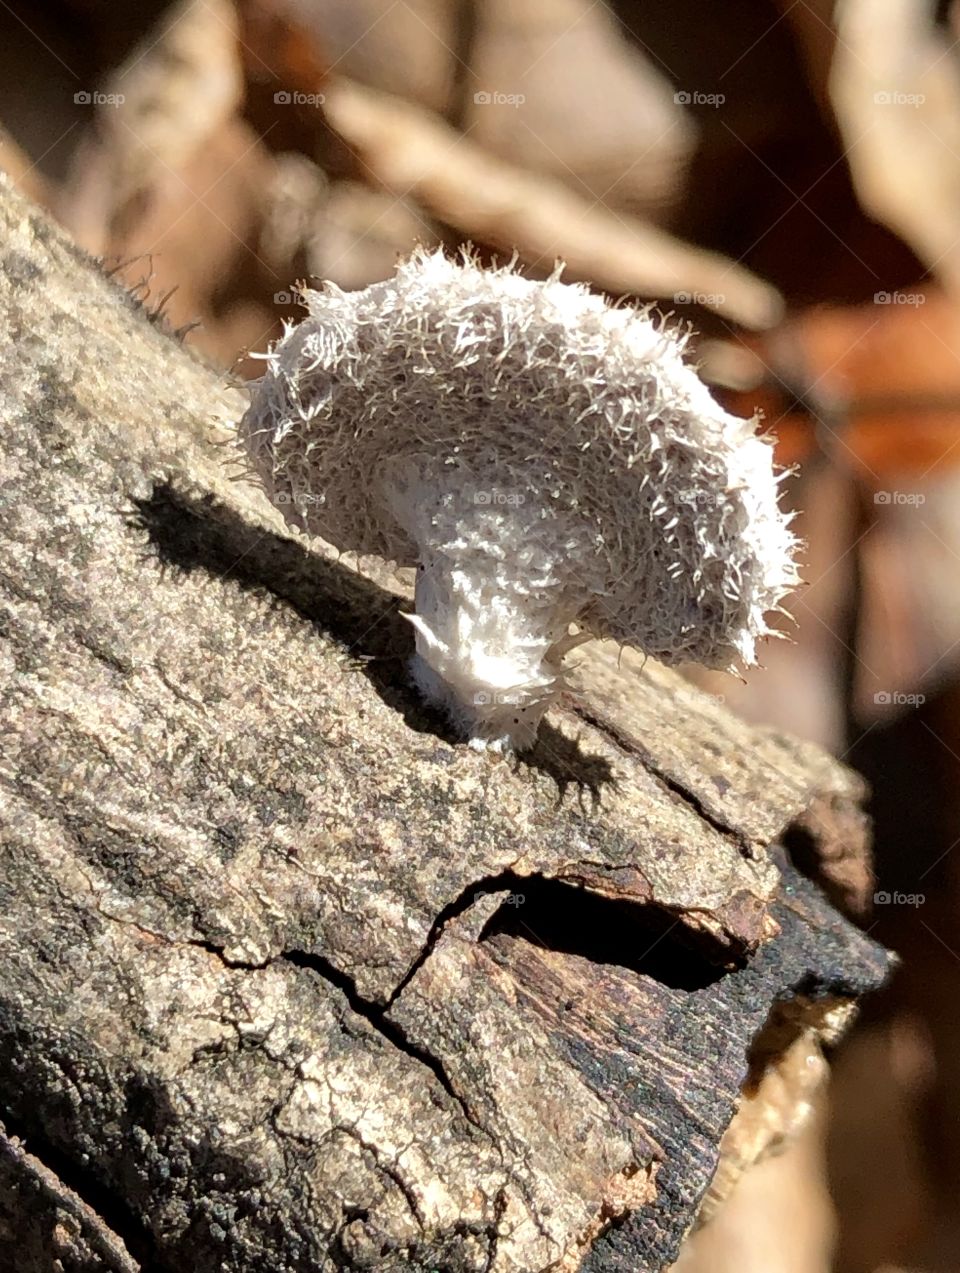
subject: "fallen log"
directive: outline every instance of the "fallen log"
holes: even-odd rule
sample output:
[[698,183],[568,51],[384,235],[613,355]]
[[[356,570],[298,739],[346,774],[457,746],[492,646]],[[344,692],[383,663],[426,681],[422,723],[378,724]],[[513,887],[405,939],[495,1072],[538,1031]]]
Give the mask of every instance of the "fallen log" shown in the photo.
[[[884,980],[889,957],[830,905],[816,880],[842,859],[844,889],[862,895],[869,882],[860,780],[814,748],[740,722],[673,673],[599,647],[584,654],[578,681],[528,757],[506,764],[457,744],[406,683],[405,584],[379,565],[354,566],[293,535],[254,487],[230,479],[230,434],[245,397],[193,357],[6,183],[0,187],[0,693],[0,879],[0,1266],[22,1270],[431,1270],[657,1270],[672,1261],[714,1177],[724,1184],[784,1136],[809,1091],[789,1085],[790,1056],[834,1039],[858,998]],[[770,1118],[756,1117],[776,1074]],[[802,846],[802,875],[781,846]]]

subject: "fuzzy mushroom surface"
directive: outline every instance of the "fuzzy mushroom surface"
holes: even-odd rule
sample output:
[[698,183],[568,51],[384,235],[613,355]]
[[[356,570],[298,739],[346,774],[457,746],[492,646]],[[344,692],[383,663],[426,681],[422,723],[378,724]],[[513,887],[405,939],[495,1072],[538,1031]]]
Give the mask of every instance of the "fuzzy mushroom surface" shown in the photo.
[[796,540],[780,507],[772,447],[751,422],[725,413],[683,358],[683,340],[642,310],[610,304],[579,285],[525,279],[510,267],[492,270],[420,250],[397,267],[394,277],[356,292],[304,290],[308,315],[271,348],[239,429],[242,445],[268,495],[291,523],[341,549],[417,567],[413,680],[475,746],[522,750],[534,744],[541,717],[564,685],[563,656],[587,637],[611,638],[669,663],[691,661],[722,668],[755,662],[757,641],[771,633],[766,619],[797,581]]

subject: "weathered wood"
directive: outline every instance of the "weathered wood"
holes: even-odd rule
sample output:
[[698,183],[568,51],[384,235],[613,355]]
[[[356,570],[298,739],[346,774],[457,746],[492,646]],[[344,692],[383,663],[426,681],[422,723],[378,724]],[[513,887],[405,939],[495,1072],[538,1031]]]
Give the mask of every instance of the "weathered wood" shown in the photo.
[[[773,1005],[795,1005],[797,1026],[777,1025],[777,1054],[801,1028],[825,1032],[832,1014],[884,978],[887,956],[838,915],[777,851],[774,842],[801,823],[817,862],[816,802],[857,799],[857,781],[819,752],[740,723],[662,668],[620,670],[604,650],[583,654],[582,680],[528,759],[508,765],[454,743],[405,682],[404,582],[365,562],[366,578],[319,546],[294,538],[253,487],[229,480],[230,430],[244,397],[191,358],[49,224],[0,186],[0,688],[3,909],[0,915],[0,1116],[66,1190],[86,1200],[143,1269],[286,1273],[324,1268],[432,1270],[657,1269],[672,1260],[713,1174],[744,1080],[755,1081]],[[33,1167],[20,1155],[3,1174],[23,1196]],[[44,1215],[25,1205],[24,1225],[43,1236]]]
[[0,1124],[0,1267],[23,1273],[46,1273],[53,1269],[70,1270],[74,1273],[138,1273],[139,1267],[132,1259],[121,1241],[91,1207],[61,1182],[50,1168],[25,1151],[17,1139],[8,1137]]

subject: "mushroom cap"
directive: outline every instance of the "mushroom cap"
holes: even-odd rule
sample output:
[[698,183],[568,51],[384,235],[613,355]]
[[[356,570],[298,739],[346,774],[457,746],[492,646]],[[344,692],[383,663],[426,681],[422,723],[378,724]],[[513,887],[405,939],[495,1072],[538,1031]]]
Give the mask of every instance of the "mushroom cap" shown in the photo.
[[514,506],[524,508],[524,529],[556,563],[577,620],[587,629],[671,662],[690,660],[717,667],[754,659],[756,640],[769,632],[765,618],[797,580],[789,518],[780,511],[772,448],[750,422],[724,412],[683,358],[683,340],[644,310],[612,305],[578,285],[524,279],[509,267],[492,270],[418,250],[388,280],[350,294],[331,286],[303,293],[310,314],[272,348],[239,433],[267,492],[290,522],[340,548],[414,566],[422,554],[423,508],[415,520],[402,514],[397,494],[415,470],[417,490],[434,490],[448,541],[450,514],[461,486],[463,535],[470,536],[478,489],[486,491],[486,535],[491,501],[506,523]]

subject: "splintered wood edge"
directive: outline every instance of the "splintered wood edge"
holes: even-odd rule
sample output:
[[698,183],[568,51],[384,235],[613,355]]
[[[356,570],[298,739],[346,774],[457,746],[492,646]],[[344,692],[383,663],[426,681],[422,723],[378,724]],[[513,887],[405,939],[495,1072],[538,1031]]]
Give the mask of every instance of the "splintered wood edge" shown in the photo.
[[857,1014],[857,1005],[848,999],[832,998],[816,1001],[800,996],[777,1003],[768,1023],[751,1047],[751,1068],[744,1085],[740,1106],[721,1140],[719,1165],[697,1215],[695,1229],[708,1222],[732,1193],[744,1173],[771,1155],[780,1152],[804,1131],[816,1107],[816,1100],[829,1078],[829,1066],[823,1048],[837,1042],[851,1025]]

